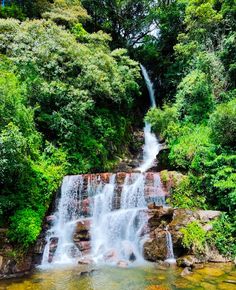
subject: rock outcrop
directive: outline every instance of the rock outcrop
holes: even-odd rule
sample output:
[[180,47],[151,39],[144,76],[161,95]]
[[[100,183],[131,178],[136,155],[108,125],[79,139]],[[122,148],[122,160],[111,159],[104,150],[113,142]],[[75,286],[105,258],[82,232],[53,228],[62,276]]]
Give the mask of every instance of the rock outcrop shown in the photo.
[[[196,258],[196,253],[183,247],[183,235],[180,230],[186,227],[189,222],[198,221],[199,223],[206,232],[212,229],[209,224],[212,220],[217,218],[221,213],[218,211],[207,211],[199,210],[195,211],[186,209],[176,209],[161,207],[157,207],[148,211],[149,218],[148,223],[148,227],[149,237],[144,244],[144,257],[148,260],[156,262],[160,260],[165,260],[167,257],[167,228],[172,237],[173,248],[174,254],[176,258],[181,257],[180,260],[177,260],[179,266],[188,267],[192,266],[196,263],[211,261],[213,261],[212,257],[213,253],[212,251],[208,251],[208,252],[212,253],[207,255],[205,253],[201,259]],[[219,259],[221,257],[215,248],[215,254],[213,255]],[[191,256],[186,256],[187,254],[191,254]],[[206,247],[206,252],[207,252],[207,245]]]

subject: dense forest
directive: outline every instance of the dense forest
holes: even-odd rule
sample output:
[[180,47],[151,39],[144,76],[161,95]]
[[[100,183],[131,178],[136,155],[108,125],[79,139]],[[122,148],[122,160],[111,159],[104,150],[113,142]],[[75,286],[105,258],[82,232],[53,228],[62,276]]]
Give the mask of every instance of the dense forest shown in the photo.
[[[129,0],[39,0],[35,1],[23,0],[1,1],[0,17],[0,226],[9,227],[8,238],[25,250],[35,241],[41,230],[41,224],[53,196],[59,186],[64,175],[111,170],[135,145],[132,134],[135,129],[142,127],[142,116],[150,123],[154,131],[165,143],[167,148],[163,153],[167,169],[181,171],[185,177],[174,190],[169,201],[173,207],[215,209],[225,212],[215,226],[215,230],[208,239],[213,239],[222,253],[226,255],[236,255],[236,153],[236,91],[235,87],[236,73],[236,0],[175,0],[171,1]],[[138,63],[144,64],[148,69],[155,85],[158,107],[145,112],[146,102],[141,97],[145,90]]]

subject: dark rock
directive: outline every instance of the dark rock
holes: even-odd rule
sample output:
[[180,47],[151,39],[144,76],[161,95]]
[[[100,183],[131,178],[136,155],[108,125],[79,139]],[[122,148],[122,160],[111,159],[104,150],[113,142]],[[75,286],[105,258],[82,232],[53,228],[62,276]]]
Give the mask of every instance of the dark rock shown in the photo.
[[134,253],[132,253],[129,258],[129,261],[134,262],[136,259],[136,257]]
[[148,214],[149,216],[148,225],[150,228],[152,230],[158,227],[165,222],[165,225],[170,223],[171,222],[173,218],[174,210],[173,208],[169,208],[161,206],[156,206],[152,209],[149,209]]

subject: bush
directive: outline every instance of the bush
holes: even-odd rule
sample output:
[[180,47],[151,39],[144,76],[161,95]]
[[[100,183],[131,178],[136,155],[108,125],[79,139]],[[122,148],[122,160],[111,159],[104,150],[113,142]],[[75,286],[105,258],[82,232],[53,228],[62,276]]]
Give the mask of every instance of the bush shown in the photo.
[[230,218],[227,214],[223,213],[224,214],[221,214],[220,218],[213,222],[213,230],[209,232],[208,237],[208,242],[213,245],[215,245],[221,254],[228,257],[236,257],[236,223],[234,219],[235,215],[230,220]]
[[29,208],[24,209],[16,211],[14,215],[10,218],[11,224],[8,232],[8,236],[11,242],[16,242],[21,248],[26,249],[35,241],[39,234],[41,230],[41,217],[38,213],[33,210]]
[[25,18],[25,14],[24,14],[22,9],[18,6],[14,4],[10,5],[9,5],[2,7],[1,5],[0,10],[0,18],[16,18],[22,20],[26,19]]
[[223,152],[214,158],[209,160],[205,160],[205,161],[201,169],[202,178],[200,181],[200,186],[201,190],[207,192],[207,197],[211,204],[221,210],[226,210],[232,213],[236,208],[236,156],[233,151],[232,154],[229,150],[229,152]]
[[208,127],[201,125],[195,126],[192,124],[186,124],[179,129],[179,137],[175,140],[171,140],[170,145],[170,152],[169,157],[171,164],[177,167],[185,170],[189,169],[193,167],[193,168],[197,169],[199,164],[199,160],[207,159],[209,154],[214,150],[214,145],[210,141],[210,131]]
[[206,119],[211,112],[213,108],[213,97],[211,85],[208,78],[207,74],[206,74],[200,70],[193,70],[184,78],[178,87],[178,89],[176,97],[176,101],[177,109],[180,115],[180,118],[190,121],[194,123],[198,123],[204,119]]
[[212,115],[210,117],[209,124],[211,128],[212,132],[212,136],[215,142],[217,142],[223,145],[224,146],[236,146],[236,98],[227,103],[218,105],[216,109]]
[[18,127],[13,124],[14,123],[9,123],[5,128],[5,129],[0,132],[0,184],[8,185],[15,181],[19,178],[26,169],[28,165],[27,154],[27,139],[23,136]]
[[182,242],[184,247],[195,252],[202,253],[204,250],[205,245],[206,241],[206,233],[199,223],[197,221],[193,221],[193,222],[188,223],[186,227],[180,230],[183,235],[183,239]]
[[171,205],[172,206],[178,208],[187,208],[191,209],[196,208],[206,208],[205,198],[204,196],[200,196],[196,194],[188,176],[184,176],[174,187],[171,193],[171,195],[168,201]]
[[155,108],[150,109],[147,114],[144,120],[151,124],[152,127],[154,131],[156,131],[161,137],[165,137],[165,134],[167,129],[171,122],[172,123],[176,123],[178,120],[177,114],[177,110],[175,106],[164,105],[163,109]]

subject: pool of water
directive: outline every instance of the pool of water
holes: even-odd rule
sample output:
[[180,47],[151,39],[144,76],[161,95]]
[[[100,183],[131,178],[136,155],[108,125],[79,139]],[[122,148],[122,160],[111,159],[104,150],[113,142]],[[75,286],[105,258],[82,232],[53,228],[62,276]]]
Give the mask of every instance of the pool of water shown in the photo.
[[182,270],[174,266],[167,268],[149,263],[148,265],[140,267],[124,269],[112,267],[96,267],[88,274],[88,267],[82,266],[42,270],[37,270],[30,276],[19,279],[4,281],[0,281],[0,290],[57,290],[133,290],[152,290],[183,289],[232,290],[236,290],[236,285],[228,281],[236,281],[236,268],[231,264],[208,264],[202,269],[195,270],[192,274],[183,277],[180,275]]

